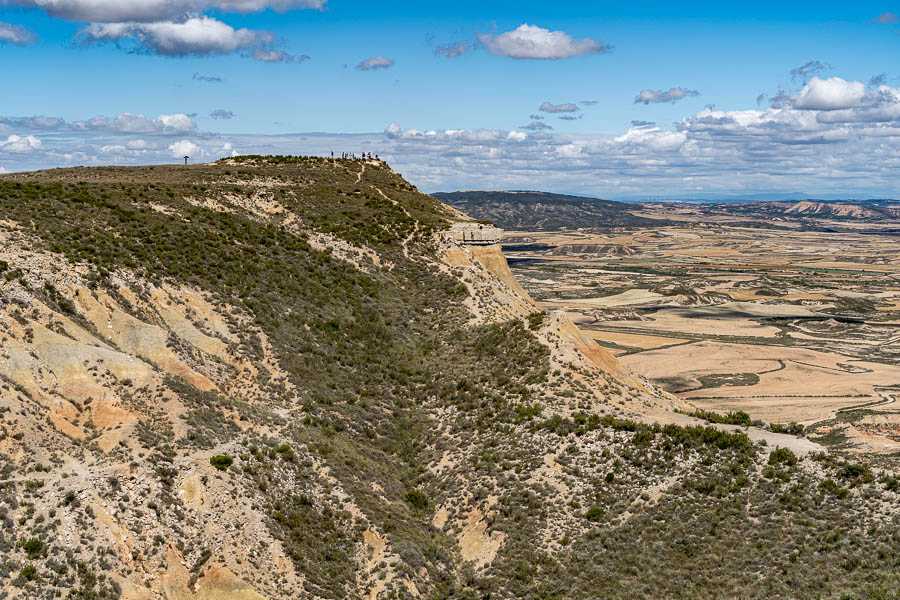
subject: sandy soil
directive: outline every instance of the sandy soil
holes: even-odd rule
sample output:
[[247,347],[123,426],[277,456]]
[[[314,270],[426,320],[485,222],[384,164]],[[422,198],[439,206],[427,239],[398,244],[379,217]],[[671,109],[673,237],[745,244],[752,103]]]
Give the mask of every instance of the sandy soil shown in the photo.
[[624,333],[609,331],[602,331],[586,329],[584,333],[595,340],[612,342],[622,346],[644,349],[652,349],[670,345],[683,343],[689,340],[677,338]]
[[[839,409],[877,400],[882,387],[900,382],[900,332],[894,312],[900,312],[900,260],[896,238],[876,235],[877,224],[867,223],[856,231],[830,232],[737,227],[740,220],[725,216],[698,219],[696,207],[668,208],[663,214],[684,224],[630,232],[587,232],[507,233],[512,242],[535,243],[535,250],[517,248],[512,270],[532,297],[546,309],[563,309],[572,322],[592,329],[587,334],[599,342],[617,346],[609,351],[638,373],[680,393],[680,397],[710,411],[747,410],[753,417],[776,422],[795,420],[810,423],[830,417]],[[638,251],[628,256],[562,255],[553,247],[591,244],[601,247],[618,245]],[[876,449],[892,446],[879,431],[888,429],[891,423],[848,430],[861,447]],[[590,295],[593,289],[608,290],[608,296],[573,299],[562,297],[577,294]]]
[[620,294],[605,297],[572,299],[549,299],[544,302],[548,305],[562,306],[616,307],[646,304],[664,298],[661,294],[642,289],[633,289]]
[[781,331],[777,327],[760,324],[749,318],[720,318],[699,316],[693,309],[672,309],[658,312],[644,320],[631,320],[599,321],[598,326],[609,326],[667,333],[704,335],[714,332],[719,335],[728,336],[773,338]]
[[751,373],[759,376],[759,384],[744,386],[729,386],[682,392],[679,396],[701,408],[720,411],[742,409],[759,419],[778,422],[786,421],[811,422],[828,418],[838,409],[878,400],[881,396],[877,389],[900,382],[900,366],[860,361],[849,357],[799,348],[784,348],[758,345],[721,343],[707,341],[671,348],[648,351],[623,357],[622,363],[649,378],[695,378],[706,375]]

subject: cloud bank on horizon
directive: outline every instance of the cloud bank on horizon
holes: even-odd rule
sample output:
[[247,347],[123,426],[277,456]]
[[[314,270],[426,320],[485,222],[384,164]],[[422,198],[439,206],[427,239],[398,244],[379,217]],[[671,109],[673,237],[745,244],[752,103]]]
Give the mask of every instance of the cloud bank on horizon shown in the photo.
[[[379,134],[221,135],[201,130],[189,115],[160,115],[154,118],[126,113],[71,122],[49,117],[0,117],[0,155],[7,170],[53,164],[122,164],[169,162],[186,154],[198,160],[212,160],[238,153],[276,153],[299,152],[327,155],[331,152],[371,150],[391,162],[421,188],[432,191],[472,187],[490,180],[492,187],[546,187],[581,193],[595,193],[601,188],[607,196],[665,195],[676,182],[681,189],[703,193],[798,189],[815,193],[829,190],[822,183],[838,179],[864,194],[894,186],[900,167],[900,89],[884,85],[875,88],[837,77],[812,79],[790,98],[790,106],[730,111],[707,107],[681,119],[671,131],[641,120],[619,135],[549,133],[550,126],[524,127],[520,130],[482,129],[418,130],[391,123]],[[231,111],[219,110],[218,118],[233,118]]]
[[[369,150],[387,159],[419,186],[430,191],[476,187],[539,188],[612,197],[700,192],[770,191],[845,192],[850,195],[900,195],[900,88],[889,67],[876,63],[866,76],[846,77],[847,68],[831,56],[789,64],[750,94],[735,95],[721,77],[742,85],[740,72],[668,61],[651,38],[638,41],[618,31],[616,49],[595,33],[603,28],[525,18],[480,32],[474,25],[425,36],[426,48],[414,52],[403,46],[405,23],[393,35],[357,35],[351,45],[332,40],[330,31],[302,43],[319,58],[293,51],[296,41],[281,24],[339,13],[352,0],[157,0],[0,0],[0,53],[15,52],[18,61],[37,51],[100,53],[190,67],[159,97],[182,98],[181,105],[159,110],[109,94],[98,99],[113,110],[70,109],[65,103],[0,116],[0,172],[57,166],[172,162],[185,155],[204,161],[240,153],[314,153]],[[284,132],[321,130],[319,118],[330,113],[349,119],[365,113],[370,133],[290,134]],[[859,25],[900,38],[891,28],[900,22],[894,13],[873,11]],[[266,79],[236,65],[272,64],[279,72]],[[358,27],[364,7],[372,8],[372,19],[391,6],[365,3],[348,17]],[[70,28],[69,43],[59,44],[48,24]],[[281,122],[287,114],[312,125],[302,128]],[[631,64],[643,49],[654,58],[650,63]],[[468,119],[459,108],[470,104]],[[282,65],[307,63],[302,69]]]

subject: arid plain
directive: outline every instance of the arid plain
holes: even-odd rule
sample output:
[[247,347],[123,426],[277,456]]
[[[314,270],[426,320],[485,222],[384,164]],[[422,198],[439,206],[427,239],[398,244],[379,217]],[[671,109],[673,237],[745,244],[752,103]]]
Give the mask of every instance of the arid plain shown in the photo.
[[895,223],[837,219],[778,218],[745,208],[716,210],[697,205],[648,205],[633,214],[660,220],[661,227],[608,232],[598,230],[506,232],[504,248],[517,279],[546,310],[564,310],[579,326],[628,366],[694,407],[714,412],[745,411],[753,418],[775,426],[801,423],[808,438],[838,451],[864,453],[893,464],[900,447],[900,242]]

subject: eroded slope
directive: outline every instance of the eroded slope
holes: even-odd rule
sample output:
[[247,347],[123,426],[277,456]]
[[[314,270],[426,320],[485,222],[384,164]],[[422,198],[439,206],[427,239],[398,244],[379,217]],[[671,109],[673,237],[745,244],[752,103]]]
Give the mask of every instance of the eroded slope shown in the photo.
[[[542,313],[511,279],[499,251],[462,248],[439,233],[460,215],[414,189],[382,164],[284,157],[250,157],[190,168],[78,169],[0,177],[2,287],[0,377],[0,519],[0,586],[9,597],[154,598],[170,599],[468,597],[692,596],[743,590],[751,596],[888,589],[896,582],[895,519],[897,479],[874,476],[865,466],[763,453],[744,435],[707,427],[649,426],[629,418],[669,411],[676,403],[632,375],[559,314]],[[636,541],[646,534],[658,541],[650,554]],[[700,568],[703,580],[683,583]]]

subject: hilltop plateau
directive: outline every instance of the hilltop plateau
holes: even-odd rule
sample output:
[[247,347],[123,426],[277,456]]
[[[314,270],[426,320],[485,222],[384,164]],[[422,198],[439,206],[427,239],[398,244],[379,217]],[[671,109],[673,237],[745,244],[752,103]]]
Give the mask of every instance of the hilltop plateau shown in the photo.
[[[398,598],[889,597],[900,585],[899,479],[889,471],[824,451],[817,443],[752,424],[747,414],[700,412],[624,365],[561,311],[540,307],[510,271],[499,245],[462,245],[448,232],[472,218],[417,190],[382,162],[249,156],[194,166],[75,168],[0,176],[0,544],[0,598],[231,600],[314,598]],[[603,248],[629,243],[585,241]]]

